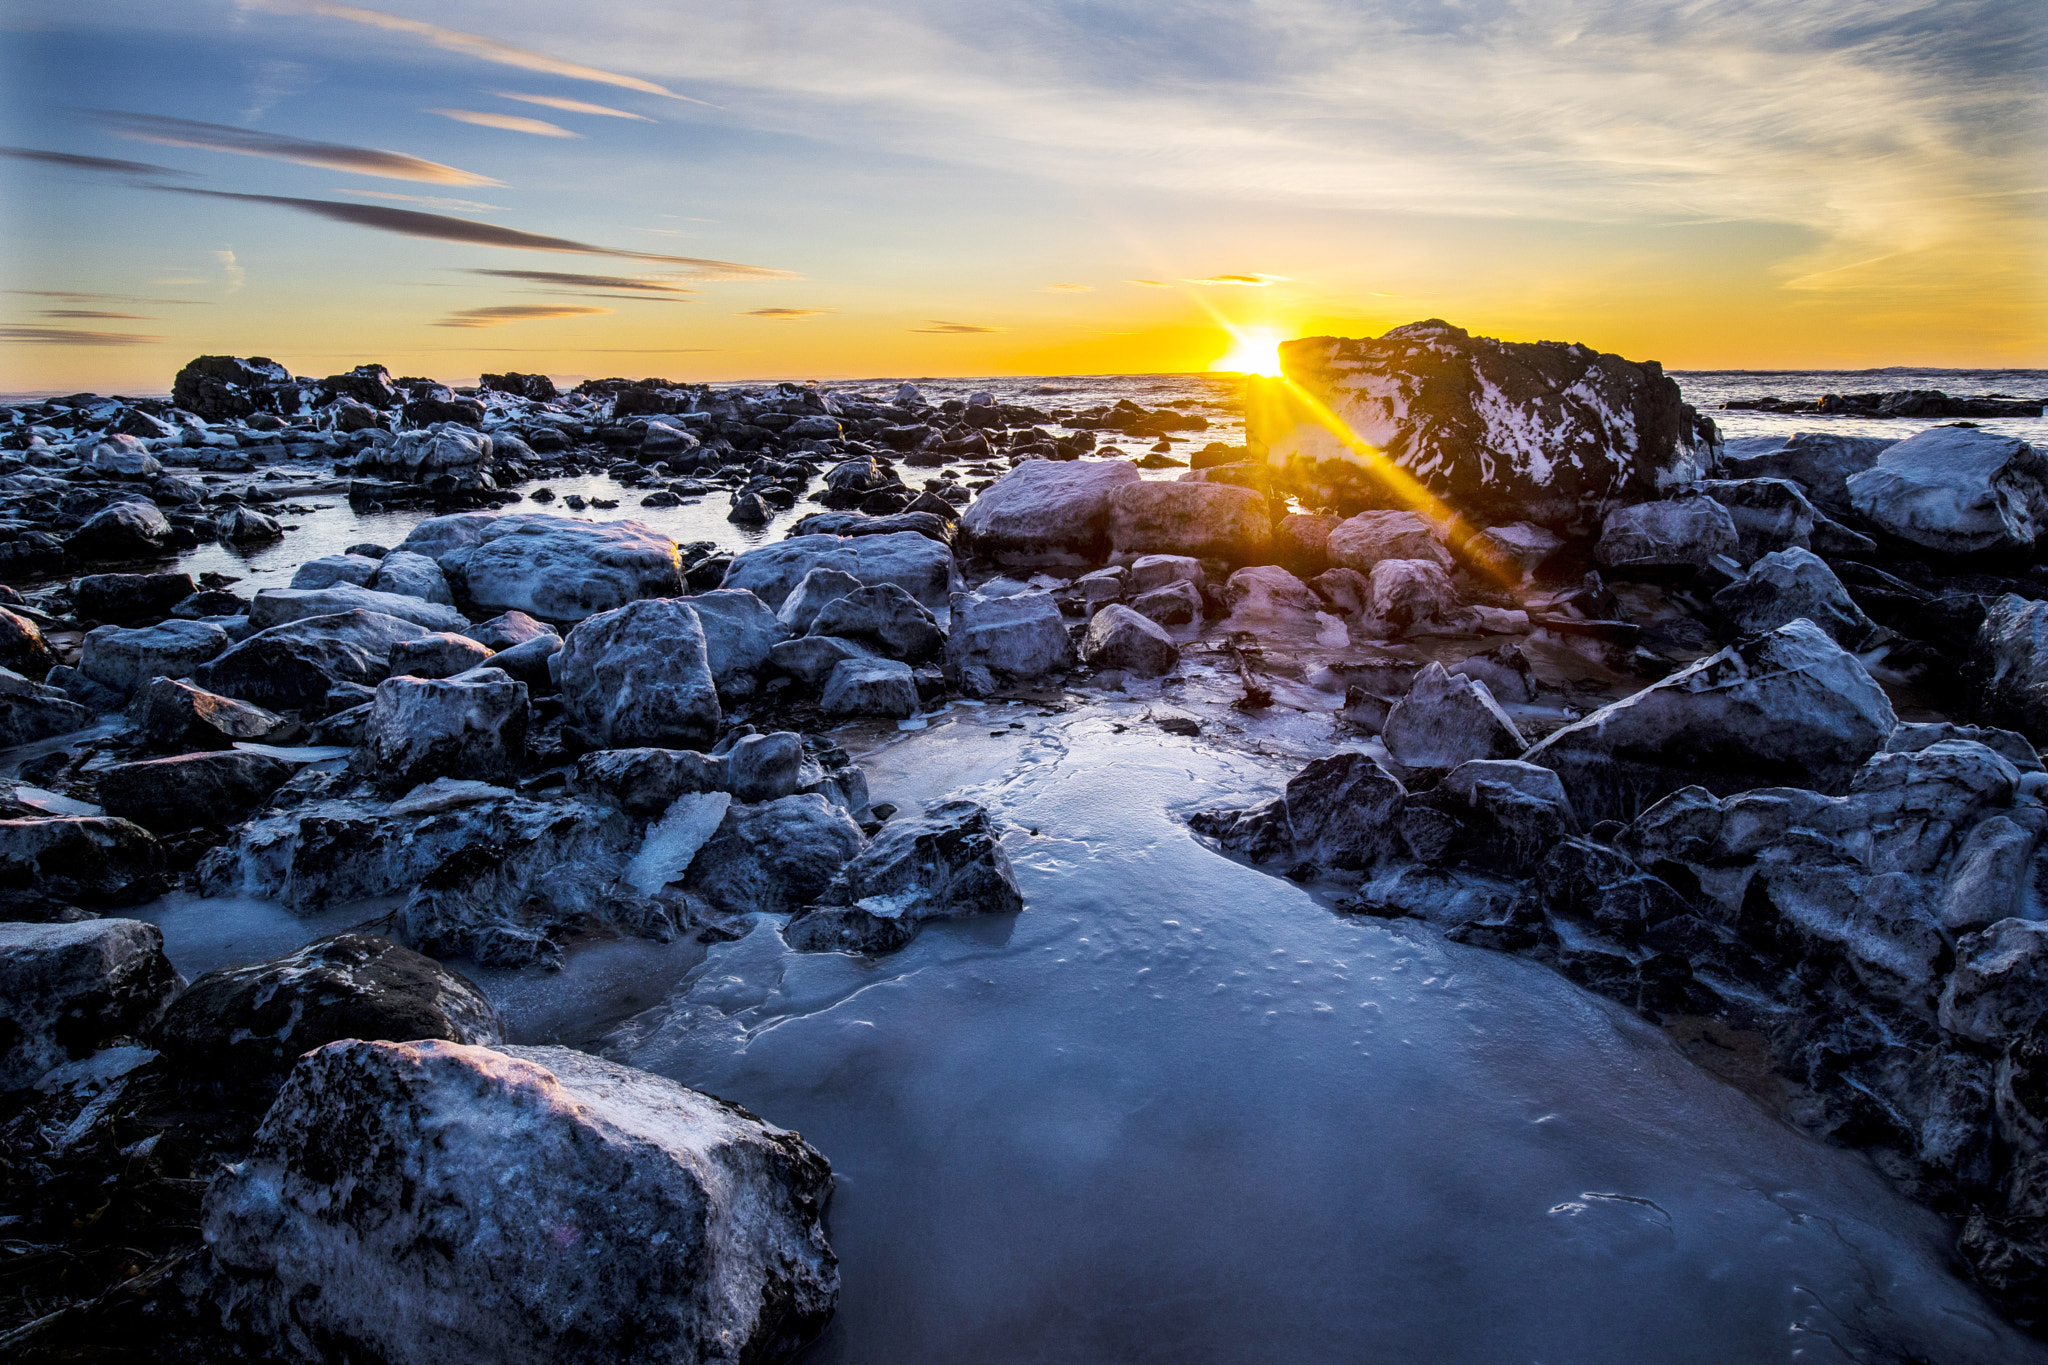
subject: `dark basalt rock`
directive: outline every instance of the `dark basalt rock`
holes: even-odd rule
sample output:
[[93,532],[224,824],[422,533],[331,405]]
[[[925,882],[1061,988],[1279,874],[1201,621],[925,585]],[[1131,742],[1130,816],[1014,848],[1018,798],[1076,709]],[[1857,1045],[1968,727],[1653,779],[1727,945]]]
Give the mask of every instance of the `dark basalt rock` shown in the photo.
[[800,951],[890,952],[908,942],[923,921],[983,914],[1013,914],[1023,909],[1023,898],[993,822],[983,806],[968,800],[949,800],[928,806],[921,817],[894,817],[868,847],[844,867],[815,905],[802,911],[785,930],[784,939]]
[[113,765],[101,771],[99,778],[101,804],[107,812],[157,832],[235,825],[266,803],[271,794],[291,778],[295,770],[291,764],[261,754],[233,751],[199,753]]
[[73,583],[74,614],[83,622],[129,626],[153,623],[171,614],[180,603],[198,593],[200,588],[190,573],[155,573],[151,574],[99,574],[82,576]]
[[172,387],[173,403],[209,421],[246,417],[260,411],[274,410],[274,392],[293,382],[286,368],[265,357],[198,356],[178,372]]
[[0,1023],[0,1092],[16,1091],[32,1084],[51,1067],[88,1054],[113,1038],[140,1034],[160,1017],[178,985],[178,976],[163,953],[161,932],[156,926],[132,920],[111,919],[62,924],[0,923],[0,998],[6,1001],[6,1016]]

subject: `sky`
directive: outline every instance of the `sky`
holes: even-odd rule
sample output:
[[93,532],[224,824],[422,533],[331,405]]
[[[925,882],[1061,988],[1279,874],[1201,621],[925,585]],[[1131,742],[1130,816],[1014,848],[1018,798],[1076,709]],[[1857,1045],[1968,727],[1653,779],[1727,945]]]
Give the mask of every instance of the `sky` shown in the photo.
[[867,0],[383,1],[387,9],[317,0],[10,0],[0,28],[0,392],[160,392],[193,354],[264,354],[314,376],[370,361],[459,384],[491,371],[723,380],[1186,371],[1212,367],[1242,336],[1369,335],[1427,316],[1507,339],[1577,341],[1677,368],[2048,367],[2048,7],[2035,0],[1723,0]]

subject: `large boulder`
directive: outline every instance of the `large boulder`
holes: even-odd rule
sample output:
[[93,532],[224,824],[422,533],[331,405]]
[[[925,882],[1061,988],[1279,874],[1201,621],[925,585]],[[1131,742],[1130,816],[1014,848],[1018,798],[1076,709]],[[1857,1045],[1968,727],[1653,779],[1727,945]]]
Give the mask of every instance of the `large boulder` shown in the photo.
[[[1256,628],[1279,624],[1313,624],[1325,605],[1315,592],[1292,573],[1276,565],[1257,565],[1235,570],[1224,583],[1221,594],[1233,621],[1243,627]],[[1166,624],[1185,623],[1200,619],[1200,595],[1191,584],[1177,583],[1134,600],[1131,607]],[[1194,614],[1177,622],[1167,621],[1146,609],[1146,600],[1179,589],[1192,599]]]
[[806,632],[811,635],[856,639],[872,644],[888,657],[919,663],[934,656],[946,641],[932,613],[900,586],[887,583],[858,588],[825,604],[816,614]]
[[24,1089],[53,1067],[88,1054],[112,1038],[139,1035],[157,1021],[177,990],[180,980],[163,952],[161,931],[154,925],[125,919],[98,919],[58,924],[0,923],[0,998],[6,1001],[5,1021],[0,1021],[0,1093]]
[[261,754],[233,750],[189,754],[110,765],[99,772],[100,800],[106,812],[159,832],[236,825],[267,803],[270,796],[295,774],[294,765]]
[[389,1365],[444,1365],[452,1359],[523,1365],[582,1360],[637,1365],[744,1365],[785,1359],[825,1324],[836,1298],[839,1278],[821,1221],[831,1182],[828,1164],[797,1135],[767,1125],[737,1106],[581,1052],[556,1047],[487,1049],[453,1043],[341,1040],[315,1051],[296,1065],[243,1162],[225,1169],[208,1191],[201,1218],[212,1278],[203,1299],[224,1325],[288,1361],[374,1360]]
[[953,595],[944,657],[948,672],[963,691],[976,696],[989,695],[1006,683],[1027,681],[1073,666],[1075,656],[1062,614],[1050,593],[1033,591],[994,593],[985,590]]
[[85,635],[77,670],[91,681],[126,696],[157,677],[182,678],[229,648],[229,637],[222,628],[207,622],[171,619],[151,627],[127,628],[111,625],[96,627]]
[[436,632],[393,645],[389,658],[389,669],[394,677],[406,676],[435,679],[451,677],[481,665],[494,658],[493,651],[468,636],[449,632]]
[[1713,597],[1713,605],[1734,632],[1748,634],[1772,630],[1801,617],[1812,622],[1851,651],[1864,648],[1878,629],[1855,603],[1827,563],[1809,550],[1793,547],[1765,555],[1754,564],[1743,579],[1722,589]]
[[357,749],[363,769],[384,788],[400,792],[441,777],[508,784],[516,780],[525,760],[528,719],[528,688],[496,668],[483,667],[457,678],[438,680],[397,676],[379,683]]
[[633,519],[596,523],[552,514],[524,513],[507,515],[459,514],[422,521],[396,549],[432,557],[451,581],[463,581],[475,606],[492,611],[517,610],[551,622],[573,623],[641,598],[677,595],[683,588],[680,552],[674,540]]
[[206,690],[261,706],[289,710],[302,709],[321,703],[336,682],[373,686],[387,676],[392,645],[433,633],[415,622],[356,608],[338,614],[301,619],[259,631],[193,672],[193,681]]
[[929,805],[921,816],[900,815],[892,819],[868,847],[844,866],[813,906],[801,911],[784,932],[785,941],[799,950],[889,951],[906,943],[923,921],[1018,912],[1024,903],[998,833],[985,808],[972,801],[955,799]]
[[179,603],[199,591],[191,573],[130,574],[126,573],[82,575],[73,582],[74,614],[83,622],[123,625],[151,624],[170,614]]
[[731,805],[714,835],[696,852],[684,886],[724,915],[791,911],[815,901],[847,862],[862,850],[864,841],[859,827],[844,810],[816,794],[787,796],[767,802]]
[[1897,443],[1895,439],[1837,435],[1830,433],[1797,433],[1790,437],[1758,437],[1730,439],[1718,464],[1718,472],[1727,479],[1783,478],[1798,483],[1817,506],[1836,516],[1852,511],[1847,480],[1874,465],[1886,449]]
[[1971,427],[1946,426],[1927,429],[1886,449],[1873,466],[1848,479],[1850,503],[1861,517],[1890,534],[1925,549],[1954,555],[1985,551],[2030,552],[2043,529],[2048,529],[2048,458],[2026,441]]
[[954,559],[950,548],[913,532],[847,537],[819,535],[799,536],[746,551],[734,559],[721,586],[751,591],[772,609],[779,609],[792,591],[812,569],[825,568],[848,574],[865,586],[894,582],[923,604],[936,609],[947,604],[954,574]]
[[342,1039],[402,1042],[433,1039],[487,1047],[503,1041],[504,1027],[497,1010],[472,982],[433,960],[373,934],[345,933],[321,938],[282,958],[212,971],[198,977],[170,1006],[148,1040],[183,1071],[213,1078],[233,1087],[275,1092],[302,1054]]
[[1398,819],[1408,795],[1403,784],[1367,754],[1343,751],[1308,763],[1287,785],[1280,797],[1245,809],[1200,812],[1189,819],[1194,831],[1216,839],[1226,851],[1262,863],[1285,857],[1321,869],[1362,870],[1400,850]]
[[977,554],[1008,565],[1099,563],[1110,549],[1111,497],[1120,489],[1139,484],[1142,476],[1135,465],[1125,461],[1070,461],[1026,460],[980,493],[961,518],[960,529]]
[[1646,502],[1616,508],[1604,517],[1594,558],[1605,568],[1623,570],[1660,570],[1701,567],[1717,556],[1734,556],[1740,548],[1740,536],[1731,513],[1722,504],[1704,495]]
[[291,375],[283,366],[265,357],[200,356],[187,363],[174,378],[171,398],[176,405],[210,421],[239,418],[273,408],[275,392],[291,383]]
[[345,553],[323,556],[309,560],[299,566],[287,586],[298,590],[316,590],[342,583],[368,588],[379,571],[379,560],[364,555]]
[[150,558],[162,553],[173,535],[170,523],[153,502],[128,500],[115,503],[90,516],[63,542],[67,551],[83,560],[112,561]]
[[91,905],[123,905],[139,903],[161,893],[165,859],[162,847],[148,831],[128,819],[106,816],[62,816],[0,820],[0,904],[4,904],[8,893],[28,892]]
[[707,658],[716,684],[722,694],[741,696],[752,692],[754,675],[769,665],[774,646],[786,637],[786,629],[773,611],[751,592],[726,587],[683,599],[696,613],[705,638]]
[[377,562],[374,577],[364,585],[378,591],[453,606],[454,598],[443,571],[435,560],[419,553],[402,549],[392,551]]
[[429,428],[400,432],[393,441],[363,447],[353,463],[354,471],[425,483],[443,477],[452,478],[457,487],[479,487],[496,454],[493,437],[475,430],[455,415],[459,409],[444,401],[409,402],[405,413],[409,421],[447,417],[455,420],[435,420]]
[[1417,673],[1407,694],[1392,706],[1382,730],[1382,740],[1394,762],[1408,769],[1449,769],[1478,760],[1514,759],[1529,745],[1482,681],[1448,672],[1441,663],[1433,661]]
[[1832,525],[1794,481],[1784,479],[1759,478],[1736,480],[1708,480],[1697,486],[1699,493],[1726,508],[1740,539],[1736,555],[1745,563],[1766,554],[1791,547],[1812,548],[1816,525]]
[[1365,614],[1382,627],[1396,634],[1421,634],[1452,631],[1462,628],[1469,616],[1449,575],[1435,559],[1384,559],[1372,565],[1364,601]]
[[320,589],[266,589],[258,592],[248,607],[249,623],[258,630],[301,620],[359,610],[372,612],[414,623],[429,631],[461,632],[469,626],[468,620],[452,606],[428,602],[423,599],[367,589],[343,582]]
[[796,635],[807,633],[818,612],[827,604],[862,587],[862,581],[838,569],[820,567],[809,570],[784,599],[776,613],[777,618],[788,631]]
[[777,643],[770,652],[772,664],[808,689],[822,687],[838,665],[845,660],[879,657],[872,647],[856,641],[826,636],[804,636]]
[[870,656],[840,658],[825,678],[819,702],[820,711],[830,716],[872,716],[906,719],[917,714],[921,702],[914,673],[908,663]]
[[580,757],[568,785],[570,790],[596,796],[631,814],[644,818],[660,816],[679,796],[725,790],[724,759],[694,751],[651,747],[600,750]]
[[1431,560],[1447,571],[1454,563],[1435,526],[1416,513],[1398,510],[1365,511],[1347,519],[1331,531],[1325,551],[1332,566],[1350,568],[1366,574],[1381,560]]
[[1122,562],[1157,553],[1219,559],[1233,564],[1260,563],[1270,557],[1271,518],[1265,497],[1255,490],[1223,484],[1140,481],[1119,487],[1111,492],[1109,526],[1112,553]]
[[1803,786],[1826,792],[1843,792],[1865,760],[1882,748],[1897,722],[1890,700],[1861,664],[1810,621],[1796,620],[1773,631],[1743,640],[1542,739],[1523,758],[1558,772],[1582,819],[1628,819],[1662,797],[1694,784],[1725,794],[1764,786]]
[[2036,744],[2048,744],[2048,602],[2006,594],[1991,601],[1972,644],[1968,669],[1976,705],[1987,720],[2020,732]]
[[1588,524],[1614,501],[1639,501],[1702,475],[1717,442],[1713,426],[1682,401],[1678,386],[1654,363],[1635,363],[1576,344],[1503,342],[1475,336],[1435,319],[1395,328],[1377,339],[1306,338],[1282,344],[1280,363],[1301,398],[1279,382],[1263,383],[1247,403],[1247,442],[1278,465],[1298,458],[1329,472],[1353,472],[1362,493],[1383,497],[1382,458],[1477,525],[1527,520],[1555,528]]
[[237,742],[284,743],[296,736],[300,726],[270,711],[171,678],[156,677],[138,692],[127,713],[146,745],[154,749],[199,750],[226,750]]
[[1179,649],[1164,628],[1126,605],[1114,604],[1103,607],[1091,620],[1080,647],[1081,656],[1092,667],[1102,670],[1118,670],[1140,677],[1154,677],[1171,671],[1179,662]]
[[558,655],[557,681],[572,719],[608,747],[703,745],[715,737],[723,718],[704,633],[697,614],[686,602],[671,598],[648,598],[588,618],[571,631]]

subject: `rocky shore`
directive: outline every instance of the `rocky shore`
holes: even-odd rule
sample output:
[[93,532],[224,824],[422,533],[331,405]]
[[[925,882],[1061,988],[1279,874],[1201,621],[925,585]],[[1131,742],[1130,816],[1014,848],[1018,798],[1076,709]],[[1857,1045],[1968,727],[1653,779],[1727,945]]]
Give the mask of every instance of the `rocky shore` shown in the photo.
[[[795,1352],[831,1315],[839,1274],[824,1232],[830,1155],[735,1105],[585,1052],[514,1045],[485,993],[441,960],[543,972],[593,938],[734,940],[767,921],[795,953],[894,954],[928,921],[1028,913],[996,818],[959,795],[910,811],[875,803],[848,737],[999,697],[1064,711],[1099,697],[1155,697],[1196,668],[1234,677],[1238,710],[1334,713],[1341,737],[1270,800],[1193,818],[1217,849],[1312,887],[1340,913],[1420,920],[1458,941],[1533,958],[1662,1025],[1692,1057],[1814,1137],[1864,1149],[1902,1188],[1954,1219],[1968,1272],[2025,1328],[2048,1323],[2048,1102],[2040,1094],[2048,979],[2048,776],[2048,577],[2035,552],[2048,518],[2048,453],[1961,422],[1896,441],[1814,434],[1727,442],[1658,369],[1573,345],[1496,343],[1432,320],[1369,339],[1290,342],[1286,381],[1250,383],[1244,447],[1206,440],[1202,413],[1127,403],[1080,411],[783,385],[753,392],[609,379],[561,393],[542,375],[490,375],[471,393],[364,367],[315,381],[263,360],[204,356],[179,373],[170,403],[82,396],[8,409],[0,444],[0,737],[13,775],[0,828],[0,995],[5,995],[6,1343],[26,1358],[133,1354],[141,1332],[168,1358],[777,1360]],[[284,957],[179,980],[155,926],[123,915],[172,889],[273,902],[306,917],[360,905],[377,930],[325,936]],[[417,513],[404,538],[305,559],[287,585],[247,594],[164,567],[191,545],[278,541],[313,496]],[[546,483],[598,470],[653,509],[718,497],[736,527],[815,501],[784,539],[741,550],[676,540],[635,519],[584,521]],[[1152,445],[1141,461],[1102,457],[1105,435]]]

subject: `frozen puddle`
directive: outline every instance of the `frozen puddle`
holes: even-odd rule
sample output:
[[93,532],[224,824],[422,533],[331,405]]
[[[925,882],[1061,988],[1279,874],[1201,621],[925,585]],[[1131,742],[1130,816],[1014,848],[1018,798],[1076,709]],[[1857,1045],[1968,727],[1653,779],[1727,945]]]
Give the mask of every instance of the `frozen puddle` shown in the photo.
[[830,1221],[845,1283],[837,1318],[805,1362],[1156,1361],[1692,1362],[2048,1359],[2048,1348],[2018,1335],[1947,1269],[1950,1229],[1898,1195],[1857,1156],[1805,1140],[1684,1060],[1656,1031],[1539,967],[1404,929],[1334,916],[1305,891],[1207,852],[1175,816],[1189,806],[1236,804],[1297,764],[1276,757],[1272,770],[1130,722],[1137,707],[1098,707],[997,739],[976,718],[897,736],[866,756],[877,799],[912,805],[961,787],[1003,818],[1029,909],[1013,919],[928,927],[910,948],[880,960],[784,952],[770,922],[709,952],[672,999],[613,1038],[624,1059],[736,1101],[803,1134],[830,1157],[838,1180]]

